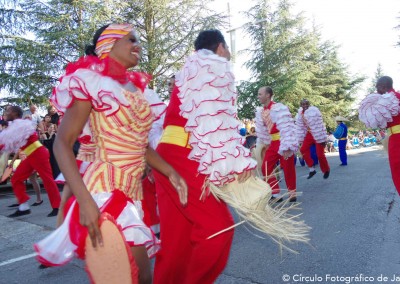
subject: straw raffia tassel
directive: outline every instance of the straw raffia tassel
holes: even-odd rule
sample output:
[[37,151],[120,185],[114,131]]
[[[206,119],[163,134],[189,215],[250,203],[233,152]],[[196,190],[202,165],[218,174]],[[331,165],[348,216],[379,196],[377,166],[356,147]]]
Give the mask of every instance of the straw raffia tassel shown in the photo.
[[[279,244],[281,248],[285,248],[290,251],[297,253],[284,244],[296,241],[303,242],[309,242],[308,236],[310,229],[303,221],[298,219],[301,214],[293,215],[288,213],[289,210],[298,208],[298,204],[289,204],[287,199],[279,205],[275,206],[269,202],[271,197],[271,190],[267,183],[258,178],[252,176],[247,181],[240,183],[236,180],[230,183],[221,189],[210,182],[209,187],[213,195],[224,201],[236,210],[240,218],[244,219],[247,223],[255,229],[266,234],[272,238],[272,240]],[[209,238],[213,237],[231,228],[226,229],[211,236]],[[244,222],[232,226],[232,228]],[[287,195],[292,194],[288,191]]]

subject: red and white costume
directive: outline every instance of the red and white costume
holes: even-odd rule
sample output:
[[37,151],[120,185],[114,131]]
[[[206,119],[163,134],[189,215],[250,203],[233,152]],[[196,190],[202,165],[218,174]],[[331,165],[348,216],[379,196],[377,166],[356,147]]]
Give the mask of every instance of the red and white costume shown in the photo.
[[359,119],[370,128],[387,128],[387,134],[389,135],[388,148],[389,163],[391,168],[392,178],[397,191],[400,195],[400,154],[399,150],[400,140],[400,94],[393,89],[387,93],[382,95],[374,93],[367,96],[361,103],[359,109]]
[[[91,101],[92,110],[89,116],[88,124],[90,128],[91,137],[86,136],[88,140],[80,151],[78,159],[91,162],[83,175],[83,180],[87,188],[91,193],[101,212],[108,212],[117,222],[120,227],[127,242],[131,246],[146,246],[149,257],[154,255],[159,248],[159,242],[151,230],[142,222],[143,212],[141,208],[142,190],[142,177],[145,166],[145,153],[148,143],[148,135],[153,119],[150,107],[142,93],[147,80],[137,72],[127,72],[123,66],[109,57],[103,60],[93,56],[86,56],[68,66],[59,86],[53,92],[52,103],[62,113],[77,100]],[[48,237],[35,245],[39,261],[47,265],[61,265],[71,260],[75,253],[80,257],[84,257],[84,241],[87,235],[87,229],[79,224],[79,205],[72,197],[67,203],[65,211],[66,216],[62,225]],[[112,74],[107,73],[110,69],[114,70]]]
[[[256,121],[257,144],[263,143],[268,146],[262,165],[262,173],[267,176],[267,181],[272,189],[272,194],[280,194],[279,183],[273,173],[274,168],[279,160],[284,173],[286,184],[289,191],[296,191],[296,176],[294,156],[298,149],[298,144],[296,136],[294,121],[288,107],[282,104],[271,101],[268,106],[257,108],[255,123]],[[294,153],[287,159],[283,159],[282,153],[288,150],[292,151]]]
[[256,161],[250,158],[249,150],[242,146],[244,141],[239,132],[239,124],[236,118],[237,113],[234,77],[230,70],[230,65],[228,61],[208,50],[200,50],[188,57],[182,70],[176,74],[176,85],[172,93],[165,119],[163,136],[156,150],[188,183],[188,205],[181,207],[177,193],[167,178],[159,173],[154,172],[156,183],[161,225],[162,248],[156,258],[154,283],[213,283],[226,265],[233,236],[233,229],[208,240],[206,238],[233,225],[233,219],[226,204],[208,193],[207,182],[221,186],[235,179],[234,175],[256,167]]
[[2,151],[16,153],[20,149],[26,157],[19,165],[16,170],[11,179],[13,190],[19,204],[27,202],[30,198],[26,191],[25,182],[34,171],[37,171],[42,180],[50,201],[52,208],[59,208],[61,199],[57,186],[53,179],[52,172],[49,160],[49,151],[39,142],[35,124],[30,120],[17,119],[11,122],[10,122],[8,127],[0,133],[0,144],[2,147]]
[[322,115],[318,108],[314,106],[310,106],[305,112],[301,106],[296,117],[296,130],[298,142],[302,145],[300,151],[308,167],[312,167],[314,162],[311,157],[310,148],[314,143],[316,147],[316,151],[319,162],[320,167],[322,172],[326,173],[330,171],[330,168],[325,155],[325,145],[321,143],[326,143],[327,139],[327,133],[326,128],[323,122]]

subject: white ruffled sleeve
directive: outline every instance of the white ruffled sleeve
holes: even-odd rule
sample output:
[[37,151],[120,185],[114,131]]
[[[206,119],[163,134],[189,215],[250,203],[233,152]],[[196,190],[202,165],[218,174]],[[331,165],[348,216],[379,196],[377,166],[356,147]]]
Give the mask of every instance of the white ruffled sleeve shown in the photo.
[[317,143],[323,143],[327,141],[327,134],[325,126],[323,122],[322,115],[318,108],[314,107],[315,106],[311,106],[305,111],[304,115],[313,137]]
[[104,111],[108,115],[113,114],[119,110],[120,105],[129,106],[129,102],[124,96],[125,91],[119,83],[111,78],[106,76],[103,76],[97,72],[89,69],[79,69],[71,74],[62,77],[60,83],[53,91],[51,99],[54,106],[62,113],[73,104],[74,100],[90,101],[93,107],[97,111]]
[[28,138],[36,132],[36,124],[28,119],[17,119],[11,122],[8,127],[0,132],[0,145],[3,145],[2,151],[9,153],[14,153],[18,151],[22,147],[26,145]]
[[271,136],[268,130],[263,121],[262,116],[263,107],[259,107],[256,109],[255,118],[255,125],[257,137],[257,144],[261,144],[270,145],[271,141]]
[[399,100],[394,93],[387,93],[382,95],[374,93],[369,95],[365,98],[362,101],[359,108],[359,118],[367,127],[372,128],[387,128],[387,123],[393,121],[392,117],[398,115],[400,112],[400,104]]
[[144,96],[149,103],[150,107],[155,119],[149,132],[149,144],[151,148],[156,149],[157,146],[161,138],[163,131],[163,127],[166,109],[167,107],[165,103],[161,101],[157,93],[153,90],[146,88],[144,92]]
[[298,149],[298,144],[296,136],[295,126],[294,121],[288,107],[280,103],[275,103],[272,107],[270,112],[271,120],[275,123],[277,128],[280,132],[280,146],[278,152],[281,156],[283,153],[283,151],[290,150],[296,153]]
[[189,143],[192,148],[188,158],[199,163],[198,173],[207,175],[210,182],[219,187],[236,179],[234,175],[256,167],[256,161],[252,159],[249,150],[243,146],[244,139],[239,133],[239,123],[237,119],[236,98],[233,75],[230,71],[230,66],[227,60],[207,50],[200,50],[188,58],[182,70],[176,74],[176,84],[180,91],[178,95],[181,101],[180,114],[188,120],[185,126],[185,130],[190,133]]
[[302,143],[307,133],[307,127],[304,122],[302,115],[302,111],[303,111],[302,107],[300,107],[295,119],[295,130],[298,143]]

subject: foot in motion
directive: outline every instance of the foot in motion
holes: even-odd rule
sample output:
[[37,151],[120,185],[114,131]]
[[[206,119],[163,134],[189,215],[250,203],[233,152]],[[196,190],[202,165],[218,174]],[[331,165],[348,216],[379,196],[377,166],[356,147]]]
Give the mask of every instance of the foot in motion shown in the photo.
[[7,207],[12,208],[17,207],[20,205],[17,203],[10,205]]
[[324,173],[323,178],[326,179],[329,177],[330,173],[330,171],[328,171]]
[[30,206],[38,206],[42,204],[43,202],[43,200],[39,201],[37,201]]
[[340,164],[340,166],[347,166],[347,164]]
[[12,218],[22,216],[27,215],[31,213],[31,210],[30,209],[21,211],[21,210],[18,209],[17,211],[12,214],[11,214],[7,216]]
[[57,216],[59,209],[57,208],[53,208],[53,210],[46,216],[49,217]]
[[272,203],[279,203],[283,201],[282,197],[279,197],[271,196],[270,201]]
[[316,173],[316,170],[309,172],[309,174],[307,178],[307,179],[311,179]]

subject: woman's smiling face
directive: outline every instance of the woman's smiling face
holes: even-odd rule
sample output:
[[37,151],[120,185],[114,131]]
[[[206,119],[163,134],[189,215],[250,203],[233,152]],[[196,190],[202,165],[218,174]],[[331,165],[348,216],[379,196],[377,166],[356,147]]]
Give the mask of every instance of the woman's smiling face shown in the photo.
[[139,63],[141,55],[141,46],[138,37],[132,32],[125,36],[120,39],[116,41],[109,54],[109,56],[127,68],[135,67]]

